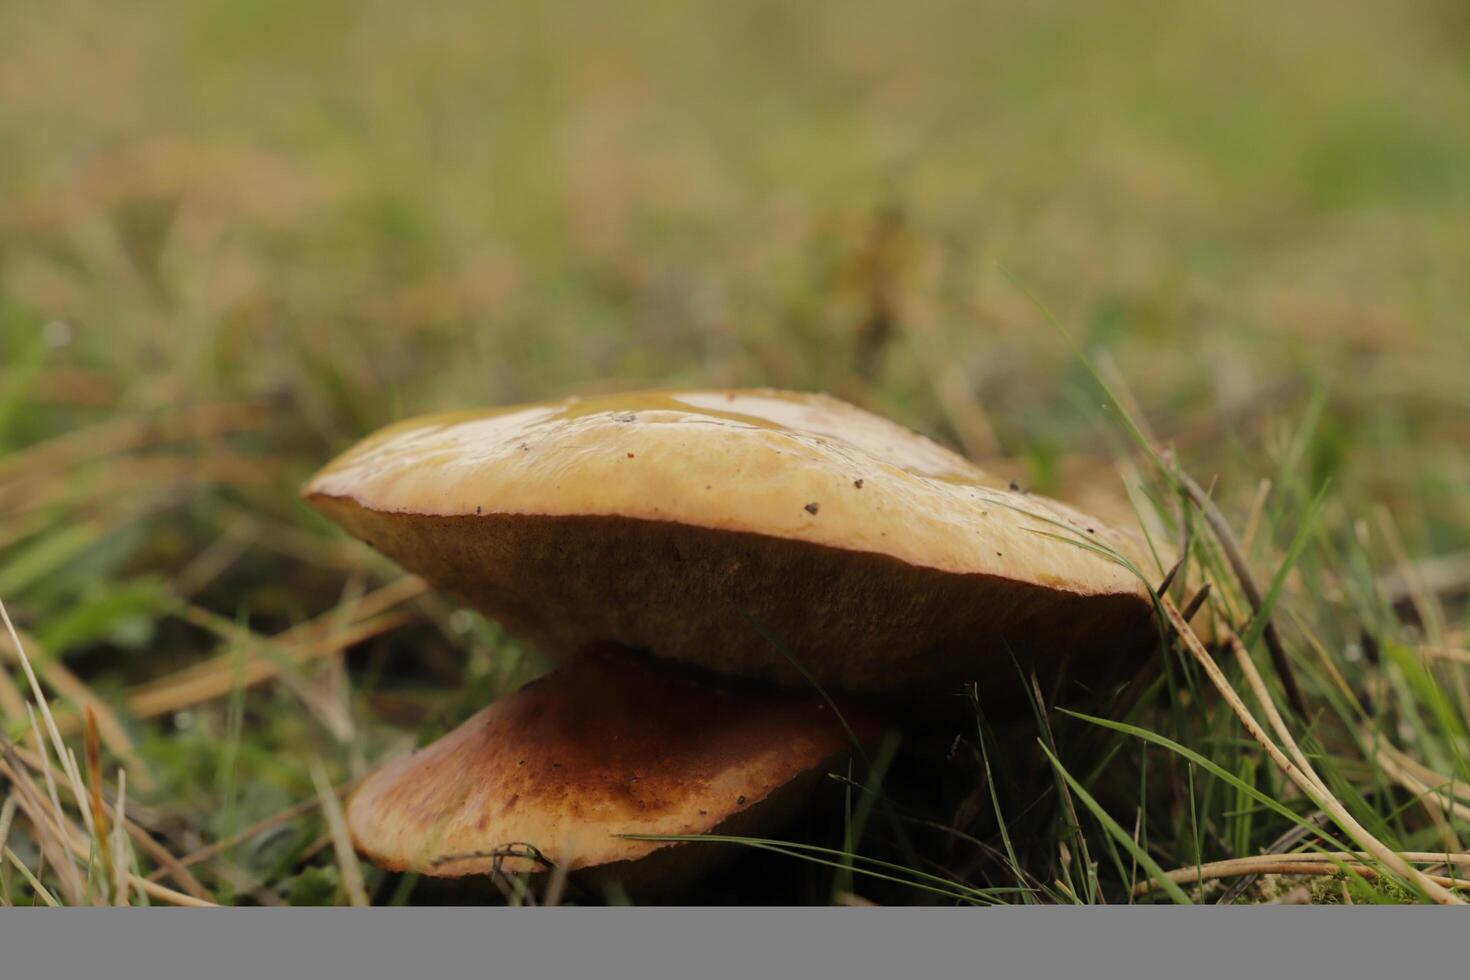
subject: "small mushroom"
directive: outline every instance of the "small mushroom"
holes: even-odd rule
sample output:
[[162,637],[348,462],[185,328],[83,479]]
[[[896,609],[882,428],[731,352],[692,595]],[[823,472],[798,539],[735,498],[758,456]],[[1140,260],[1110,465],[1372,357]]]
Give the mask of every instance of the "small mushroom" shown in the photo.
[[680,846],[619,835],[766,834],[798,807],[820,773],[852,749],[848,729],[864,741],[877,734],[873,714],[857,704],[841,705],[842,717],[816,692],[782,692],[731,683],[630,651],[604,646],[589,651],[573,664],[501,698],[428,747],[389,763],[368,776],[347,801],[346,813],[356,848],[382,867],[442,876],[548,871],[552,868],[616,878],[629,887],[669,889],[687,881],[733,850],[710,842]]
[[1149,647],[1152,604],[1143,579],[1101,552],[1110,549],[1132,559],[1142,574],[1153,574],[1139,539],[1037,494],[1019,494],[953,452],[885,419],[829,397],[768,390],[643,392],[426,417],[391,426],[349,450],[310,481],[304,497],[350,532],[565,661],[593,641],[615,642],[727,674],[797,685],[808,679],[858,693],[928,695],[980,677],[1015,657],[1044,673],[1066,661],[1109,670]]

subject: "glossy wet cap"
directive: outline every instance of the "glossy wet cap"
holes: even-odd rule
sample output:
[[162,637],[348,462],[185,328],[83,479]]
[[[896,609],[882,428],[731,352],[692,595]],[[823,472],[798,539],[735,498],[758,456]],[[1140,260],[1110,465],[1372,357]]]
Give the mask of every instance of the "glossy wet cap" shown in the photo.
[[1106,554],[1144,555],[1136,540],[1059,503],[1005,488],[966,460],[916,433],[830,397],[768,390],[645,392],[428,417],[391,426],[348,451],[310,481],[303,495],[327,515],[395,560],[561,657],[594,641],[615,641],[732,674],[799,682],[793,656],[820,682],[867,692],[930,690],[981,677],[996,655],[1050,660],[1122,658],[1145,630],[1151,607],[1141,578]]
[[879,729],[872,713],[858,705],[841,705],[842,719],[816,692],[781,692],[734,683],[628,651],[603,647],[577,659],[575,664],[504,696],[437,741],[370,774],[348,799],[346,815],[355,845],[364,855],[385,868],[443,876],[548,870],[557,864],[572,872],[611,868],[615,877],[648,878],[636,864],[659,853],[658,877],[684,878],[699,871],[721,850],[705,843],[681,845],[619,837],[624,834],[689,835],[725,830],[759,834],[771,830],[800,802],[785,792],[852,751],[849,729],[860,740],[872,739]]

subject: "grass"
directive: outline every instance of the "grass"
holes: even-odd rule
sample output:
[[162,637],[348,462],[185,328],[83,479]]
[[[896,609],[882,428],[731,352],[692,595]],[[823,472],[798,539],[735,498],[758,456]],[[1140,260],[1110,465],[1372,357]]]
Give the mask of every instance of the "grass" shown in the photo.
[[[1430,901],[1460,892],[1470,820],[1470,327],[1470,130],[1445,123],[1470,115],[1470,22],[1454,2],[1189,5],[634,3],[614,16],[574,3],[439,4],[432,15],[387,3],[160,2],[117,13],[85,0],[0,12],[0,596],[17,632],[0,636],[0,902],[318,904],[547,900],[535,882],[438,883],[361,866],[345,847],[333,800],[376,762],[435,735],[546,667],[536,653],[335,532],[295,500],[313,468],[372,427],[414,412],[650,384],[762,384],[832,391],[956,445],[998,474],[1189,550],[1161,605],[1160,655],[1122,696],[1060,706],[1012,670],[996,681],[1016,710],[980,712],[961,691],[948,730],[910,732],[873,767],[835,774],[831,800],[690,898],[708,902]],[[1207,585],[1199,646],[1167,619]],[[627,900],[561,882],[565,901]]]

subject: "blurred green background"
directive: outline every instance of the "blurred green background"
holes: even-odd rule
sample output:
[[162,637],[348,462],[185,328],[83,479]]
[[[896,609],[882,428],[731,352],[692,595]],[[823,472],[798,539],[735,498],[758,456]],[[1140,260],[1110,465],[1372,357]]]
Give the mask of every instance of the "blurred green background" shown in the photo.
[[[41,322],[60,321],[48,365],[90,371],[109,409],[196,398],[290,392],[305,424],[336,439],[410,411],[625,384],[767,384],[834,389],[987,453],[1076,446],[1069,356],[1017,283],[1085,344],[1107,348],[1166,431],[1180,418],[1238,410],[1281,384],[1329,378],[1340,398],[1465,405],[1470,238],[1470,17],[1462,2],[1142,3],[286,3],[269,0],[103,5],[65,1],[0,13],[0,286],[7,374]],[[9,418],[10,444],[47,434],[40,418]],[[53,378],[30,397],[55,402],[70,390]]]
[[[827,390],[921,429],[1042,490],[1085,501],[1097,483],[1113,484],[1121,437],[1075,354],[1083,349],[1239,517],[1265,475],[1293,485],[1293,502],[1331,479],[1328,524],[1374,549],[1360,576],[1409,556],[1457,555],[1470,546],[1470,14],[1463,0],[1244,2],[875,2],[362,3],[250,1],[0,4],[0,595],[39,644],[113,699],[192,661],[219,638],[171,619],[178,596],[262,631],[287,629],[394,573],[314,520],[293,496],[312,468],[377,425],[414,412],[645,385],[762,385]],[[159,797],[185,802],[207,841],[255,815],[311,792],[299,757],[300,714],[234,706],[221,716],[172,717],[168,744],[138,719],[124,718],[163,773]],[[485,677],[504,641],[440,603],[431,674],[448,687],[466,645]],[[294,789],[270,799],[240,798],[240,773],[283,773]],[[324,713],[352,772],[372,757]],[[1268,516],[1259,551],[1291,537]]]

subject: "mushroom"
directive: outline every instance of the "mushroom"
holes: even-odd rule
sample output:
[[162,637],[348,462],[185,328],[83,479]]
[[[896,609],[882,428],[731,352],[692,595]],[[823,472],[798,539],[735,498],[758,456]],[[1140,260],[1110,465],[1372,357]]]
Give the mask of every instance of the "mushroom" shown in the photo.
[[769,390],[690,390],[600,396],[426,417],[390,426],[347,451],[309,482],[305,499],[367,543],[564,661],[592,642],[614,642],[731,675],[794,685],[812,681],[858,693],[920,696],[950,689],[1016,657],[1046,675],[1070,661],[1079,676],[1110,675],[1148,645],[1153,604],[1142,574],[1158,574],[1141,541],[1059,503],[1001,485],[966,459],[894,423],[829,397]]
[[346,814],[357,850],[382,867],[452,877],[472,874],[540,872],[556,867],[588,877],[613,878],[644,893],[676,889],[734,849],[707,844],[690,847],[620,835],[766,834],[796,810],[814,787],[814,777],[853,748],[850,739],[869,740],[877,731],[874,714],[859,705],[829,703],[814,692],[773,691],[704,676],[702,672],[602,644],[574,663],[497,700],[449,733],[416,753],[394,760],[365,778],[347,801]]
[[923,696],[981,676],[1013,654],[1053,668],[1070,656],[1095,669],[1129,662],[1150,627],[1151,595],[1137,573],[1140,543],[1064,505],[1004,487],[965,459],[892,422],[825,396],[756,390],[645,392],[428,417],[391,426],[340,456],[307,484],[303,496],[349,532],[542,647],[562,664],[553,674],[495,702],[442,739],[371,774],[349,799],[346,818],[358,850],[383,867],[447,876],[553,867],[636,880],[687,880],[717,853],[708,846],[680,847],[627,835],[761,833],[778,823],[822,770],[878,731],[877,715],[859,704],[828,699],[828,686],[856,695]]

